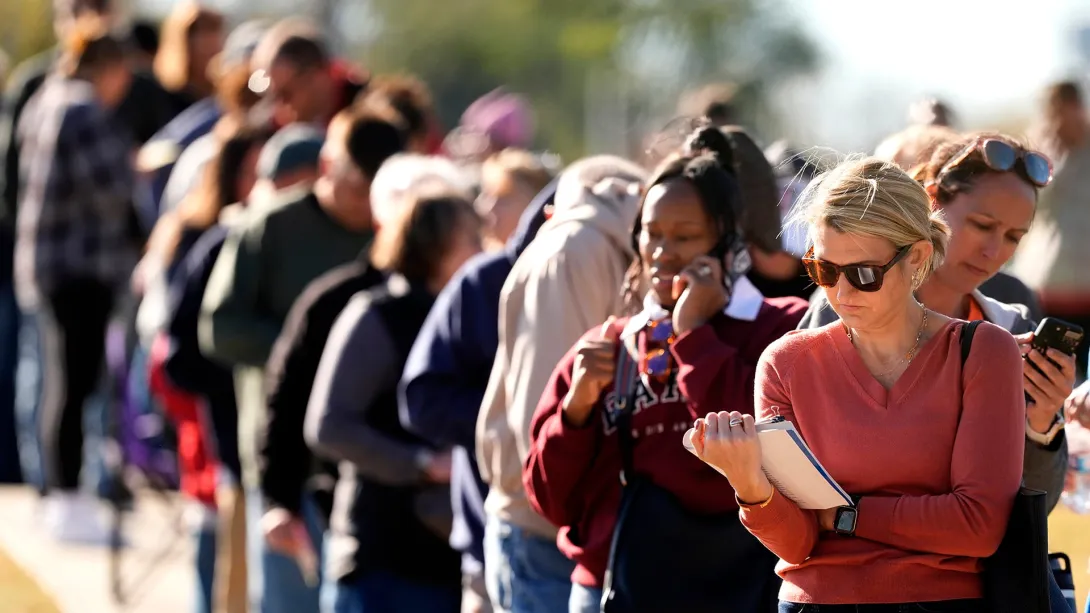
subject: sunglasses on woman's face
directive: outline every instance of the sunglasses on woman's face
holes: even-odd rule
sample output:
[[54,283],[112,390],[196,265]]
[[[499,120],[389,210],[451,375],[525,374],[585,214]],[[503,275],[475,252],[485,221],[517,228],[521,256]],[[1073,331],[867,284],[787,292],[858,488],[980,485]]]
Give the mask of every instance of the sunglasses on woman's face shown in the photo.
[[1039,188],[1045,187],[1052,181],[1053,171],[1051,161],[1041,153],[1016,148],[1003,141],[994,139],[981,139],[967,147],[944,166],[936,176],[935,182],[941,185],[944,179],[975,152],[979,151],[984,162],[991,170],[999,172],[1008,172],[1015,169],[1020,160],[1025,178]]
[[885,274],[911,251],[910,245],[901,248],[887,264],[880,265],[855,264],[841,266],[813,257],[813,248],[809,250],[802,261],[809,276],[819,286],[827,289],[835,287],[841,274],[845,276],[851,286],[862,292],[875,292],[880,290],[883,284]]

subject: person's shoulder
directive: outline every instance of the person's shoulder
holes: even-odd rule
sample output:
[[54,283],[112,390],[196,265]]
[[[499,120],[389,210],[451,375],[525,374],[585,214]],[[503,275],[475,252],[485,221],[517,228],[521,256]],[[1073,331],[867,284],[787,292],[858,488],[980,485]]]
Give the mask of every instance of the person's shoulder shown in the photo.
[[244,219],[240,223],[244,225],[269,227],[274,226],[285,226],[289,229],[298,231],[298,224],[305,218],[313,216],[318,206],[314,199],[313,193],[308,190],[290,189],[272,194],[267,199],[251,202],[247,208]]
[[[990,360],[1014,356],[1021,359],[1021,353],[1013,336],[1007,329],[987,321],[981,321],[973,334],[971,355],[979,353],[984,355],[988,355]],[[965,326],[961,325],[960,329],[963,334]]]
[[607,253],[621,250],[607,236],[584,224],[576,224],[568,223],[551,231],[540,233],[518,257],[512,270],[512,276],[518,278],[537,276],[544,271],[553,270],[566,265],[588,266],[601,259]]
[[787,297],[765,298],[762,307],[762,317],[767,313],[778,318],[793,320],[793,325],[798,323],[809,307],[809,303],[797,297],[789,296]]
[[374,287],[383,281],[381,273],[363,261],[353,261],[341,265],[319,276],[308,284],[292,308],[308,312],[315,312],[332,309],[339,311],[357,294]]
[[472,292],[479,288],[492,286],[501,287],[512,269],[512,263],[508,253],[502,252],[482,252],[472,257],[458,270],[440,294],[461,293]]
[[769,364],[782,374],[792,371],[802,356],[821,359],[815,353],[823,348],[829,340],[828,332],[829,328],[838,324],[832,324],[819,328],[794,330],[788,332],[768,345],[762,355],[761,360]]

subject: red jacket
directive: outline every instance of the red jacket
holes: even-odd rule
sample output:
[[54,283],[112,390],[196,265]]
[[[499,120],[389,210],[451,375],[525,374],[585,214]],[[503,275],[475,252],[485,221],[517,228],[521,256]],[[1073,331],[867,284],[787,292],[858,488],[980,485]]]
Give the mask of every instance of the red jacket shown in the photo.
[[[674,385],[654,383],[638,385],[635,411],[632,420],[635,440],[634,465],[637,472],[677,496],[692,512],[719,513],[737,509],[732,489],[721,476],[683,448],[681,438],[697,417],[713,411],[734,410],[753,415],[755,369],[761,353],[771,343],[796,327],[806,309],[806,303],[796,298],[764,299],[750,322],[719,313],[703,326],[680,336],[671,348],[679,368]],[[574,349],[558,365],[545,391],[531,423],[532,447],[522,476],[530,502],[536,510],[560,528],[558,544],[563,552],[578,563],[571,580],[578,584],[597,587],[602,584],[621,495],[619,476],[621,461],[616,433],[604,401],[612,401],[612,384],[603,392],[588,424],[580,429],[567,424],[562,415],[561,403],[570,388],[574,359]],[[614,325],[623,330],[629,321],[623,318]],[[583,338],[598,337],[598,327]]]
[[215,454],[210,425],[203,399],[185,392],[174,386],[164,371],[163,366],[170,350],[170,339],[161,333],[156,338],[151,349],[148,362],[150,391],[161,403],[165,413],[175,426],[177,432],[178,460],[182,493],[212,508],[216,508],[216,489],[219,463]]

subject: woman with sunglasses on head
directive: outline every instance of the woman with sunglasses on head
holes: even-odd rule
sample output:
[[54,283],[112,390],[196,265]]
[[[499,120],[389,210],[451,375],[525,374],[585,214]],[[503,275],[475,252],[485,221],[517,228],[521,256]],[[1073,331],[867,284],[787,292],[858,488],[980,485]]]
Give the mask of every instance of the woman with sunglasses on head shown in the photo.
[[[531,423],[531,450],[523,475],[531,505],[560,529],[559,547],[576,562],[569,613],[599,612],[620,508],[629,493],[617,477],[627,461],[621,447],[625,445],[631,461],[624,481],[631,484],[638,477],[665,492],[688,514],[720,517],[738,528],[731,539],[709,543],[708,547],[738,551],[740,562],[713,586],[690,580],[685,586],[698,603],[707,604],[710,590],[718,606],[747,613],[772,605],[777,582],[772,571],[774,559],[737,524],[737,505],[729,490],[719,486],[719,476],[684,449],[678,440],[696,416],[725,409],[751,415],[754,370],[761,351],[796,325],[806,305],[798,298],[767,299],[744,277],[746,244],[738,228],[745,203],[738,175],[754,170],[734,162],[735,139],[749,137],[705,127],[693,135],[684,151],[666,159],[646,186],[631,240],[638,256],[626,277],[625,291],[633,316],[607,322],[586,334],[557,366]],[[632,563],[655,565],[655,589],[673,588],[669,571],[694,553],[678,542]],[[624,524],[624,533],[652,541],[669,519],[660,516],[645,525]],[[623,362],[628,375],[617,378],[624,390],[614,388],[616,369]],[[704,611],[698,605],[674,603],[679,610]],[[620,582],[614,568],[614,588]]]
[[[1067,445],[1063,430],[1062,407],[1075,382],[1075,359],[1052,349],[1047,357],[1029,349],[1036,325],[1023,305],[1004,304],[982,293],[979,288],[1008,262],[1033,220],[1038,193],[1051,179],[1051,164],[1042,154],[1024,149],[1012,138],[1000,135],[970,135],[939,147],[917,174],[931,199],[932,207],[941,210],[952,231],[945,260],[915,292],[916,297],[932,311],[965,321],[984,320],[1002,327],[1013,333],[1026,356],[1022,380],[1028,397],[1025,431],[1024,481],[1027,487],[1047,492],[1047,506],[1050,511],[1059,502],[1067,461]],[[818,327],[837,320],[837,307],[829,308],[829,292],[815,298],[801,327]]]
[[985,611],[980,561],[994,553],[1002,539],[1021,478],[1025,412],[1021,381],[1022,365],[1017,343],[1004,329],[986,322],[976,329],[970,353],[963,366],[960,343],[966,324],[921,305],[914,293],[943,262],[950,233],[941,212],[932,210],[926,190],[899,168],[874,158],[845,163],[816,180],[798,214],[807,224],[811,248],[805,266],[843,320],[817,329],[797,331],[774,343],[761,358],[756,377],[756,421],[777,415],[791,422],[830,474],[853,498],[854,505],[816,511],[804,510],[774,488],[761,469],[761,449],[753,416],[721,412],[697,421],[693,440],[697,455],[727,477],[739,501],[741,522],[781,559],[781,613],[857,611],[860,604],[873,613],[915,610],[965,613]]

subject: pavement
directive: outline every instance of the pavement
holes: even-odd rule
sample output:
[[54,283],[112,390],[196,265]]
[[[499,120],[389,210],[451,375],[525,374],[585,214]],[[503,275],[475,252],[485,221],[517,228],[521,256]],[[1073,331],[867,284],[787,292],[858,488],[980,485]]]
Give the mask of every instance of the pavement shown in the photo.
[[[118,566],[123,603],[113,597],[111,585],[111,555],[108,548],[60,545],[52,540],[41,525],[41,510],[38,497],[31,489],[22,487],[0,487],[0,547],[53,598],[62,613],[188,613],[193,610],[193,595],[195,588],[192,539],[188,537],[181,516],[182,507],[176,496],[142,493],[137,496],[133,512],[125,515],[123,533],[128,546],[120,553]],[[5,611],[0,597],[0,613],[18,613]]]

